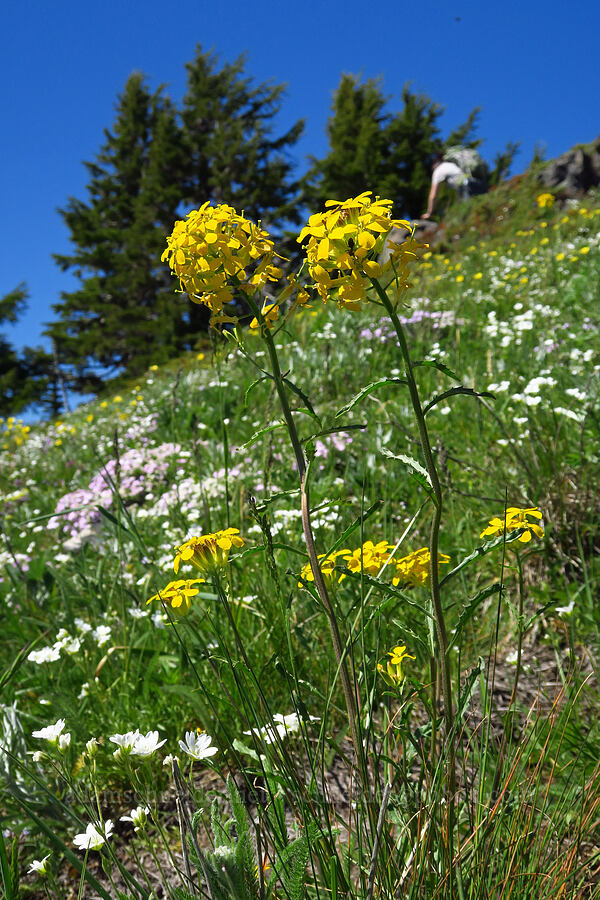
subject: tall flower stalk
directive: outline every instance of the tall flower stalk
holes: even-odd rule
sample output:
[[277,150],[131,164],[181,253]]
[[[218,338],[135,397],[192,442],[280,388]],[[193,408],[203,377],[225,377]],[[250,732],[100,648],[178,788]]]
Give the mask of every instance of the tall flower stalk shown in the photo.
[[273,379],[292,446],[300,481],[302,523],[305,542],[316,589],[327,617],[331,640],[338,667],[347,710],[351,737],[357,760],[361,761],[363,757],[357,723],[357,689],[355,681],[351,678],[337,615],[327,589],[319,561],[311,523],[309,485],[307,479],[307,463],[298,434],[289,402],[274,341],[266,320],[252,297],[248,296],[248,303],[254,315],[261,325],[261,332],[266,344],[271,365]]

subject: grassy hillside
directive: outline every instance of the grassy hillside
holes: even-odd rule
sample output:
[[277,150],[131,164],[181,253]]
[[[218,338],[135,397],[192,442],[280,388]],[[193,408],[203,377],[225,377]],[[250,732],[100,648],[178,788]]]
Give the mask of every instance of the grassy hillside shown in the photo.
[[[245,356],[232,344],[216,340],[202,352],[150,370],[144,380],[31,430],[9,420],[0,427],[1,542],[0,546],[2,746],[5,888],[10,880],[12,840],[23,871],[51,851],[50,876],[24,874],[9,898],[45,883],[52,897],[76,896],[83,862],[109,896],[176,896],[174,884],[198,897],[186,876],[165,755],[178,754],[193,806],[208,809],[207,789],[230,771],[244,784],[271,869],[246,896],[263,896],[270,878],[282,897],[295,896],[277,846],[296,834],[306,842],[308,897],[381,897],[569,897],[596,896],[598,780],[599,539],[600,203],[597,198],[541,208],[533,185],[512,184],[451,213],[441,242],[423,255],[400,312],[415,370],[445,499],[440,538],[441,576],[457,571],[442,587],[456,708],[458,886],[448,874],[443,806],[448,776],[448,737],[442,739],[440,691],[431,693],[433,622],[426,588],[392,581],[394,561],[370,572],[340,561],[330,588],[359,692],[359,723],[376,807],[354,824],[351,730],[324,608],[306,567],[297,472],[273,382],[260,377],[268,355],[259,334],[247,335]],[[394,329],[378,306],[351,313],[330,303],[300,310],[275,337],[300,435],[309,457],[313,525],[318,553],[347,548],[360,563],[364,542],[389,541],[397,559],[429,544],[431,512],[421,450]],[[146,603],[172,580],[174,551],[192,536],[236,527],[244,539],[217,585],[210,577],[194,586],[191,613],[173,623],[159,599]],[[487,545],[481,532],[508,507],[540,508],[544,539]],[[71,839],[91,821],[116,820],[138,803],[148,807],[151,824],[137,832],[121,821],[102,851],[77,853]],[[166,743],[147,757],[115,757],[113,735],[157,730]],[[199,728],[207,732],[219,753],[190,767],[178,740]],[[377,675],[393,647],[407,647],[401,680]],[[31,734],[63,718],[71,739],[62,746]],[[276,714],[297,716],[274,740],[263,730]],[[141,851],[145,834],[169,850]],[[200,573],[183,564],[177,578],[196,579]],[[97,885],[85,884],[84,897],[102,896]],[[374,849],[379,811],[385,820]],[[326,786],[333,772],[342,789]]]

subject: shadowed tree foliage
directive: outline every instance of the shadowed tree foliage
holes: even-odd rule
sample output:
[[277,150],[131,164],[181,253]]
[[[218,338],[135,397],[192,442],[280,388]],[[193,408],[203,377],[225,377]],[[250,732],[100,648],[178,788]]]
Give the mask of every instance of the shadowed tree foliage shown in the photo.
[[165,233],[172,227],[178,205],[184,158],[181,137],[174,107],[160,89],[151,94],[141,74],[131,75],[118,101],[114,129],[105,131],[105,142],[94,161],[85,163],[90,177],[87,202],[72,197],[60,212],[70,232],[73,253],[54,256],[62,270],[71,270],[81,281],[77,290],[63,293],[54,308],[60,318],[47,331],[60,348],[61,360],[73,368],[80,390],[96,390],[104,377],[122,372],[134,376],[144,371],[151,362],[162,362],[179,349],[176,335],[182,312],[177,311],[170,278],[160,262]]
[[187,203],[196,207],[210,199],[214,204],[227,203],[254,220],[262,220],[266,227],[276,232],[284,221],[299,221],[296,199],[298,185],[293,179],[293,165],[289,153],[302,133],[304,123],[300,120],[281,136],[273,137],[273,121],[280,109],[284,86],[265,83],[253,86],[251,80],[244,76],[244,57],[217,70],[215,57],[197,47],[195,60],[187,64],[187,88],[182,107],[182,118],[186,157],[184,196]]
[[61,214],[70,232],[72,252],[54,256],[60,267],[79,278],[79,287],[63,294],[54,308],[59,318],[46,329],[80,391],[96,391],[106,379],[118,375],[137,377],[152,363],[160,363],[194,346],[199,333],[207,329],[207,310],[174,293],[175,283],[161,259],[166,237],[186,206],[197,207],[207,201],[228,203],[276,230],[297,214],[293,200],[297,187],[291,179],[292,165],[286,152],[297,140],[303,128],[301,121],[281,137],[272,138],[272,121],[279,109],[283,88],[264,84],[254,88],[243,74],[243,59],[217,70],[215,58],[198,50],[195,60],[188,65],[188,87],[180,112],[160,89],[151,93],[142,74],[131,75],[117,101],[115,121],[94,161],[85,163],[89,176],[86,200],[71,198]]
[[[60,390],[60,375],[52,355],[40,347],[35,348],[25,347],[19,352],[0,333],[0,417],[16,415],[34,403],[50,414],[58,414],[62,408],[63,404]],[[4,323],[14,324],[27,307],[28,292],[25,284],[20,284],[12,291],[0,299],[0,326]]]
[[[369,79],[363,83],[354,75],[344,74],[335,94],[327,130],[330,150],[322,160],[311,158],[311,167],[303,182],[304,197],[311,209],[321,208],[327,199],[345,199],[368,190],[393,200],[395,213],[412,218],[418,217],[426,208],[434,157],[446,147],[458,145],[476,148],[482,142],[474,136],[480,109],[476,107],[464,121],[443,140],[438,123],[444,109],[424,94],[412,91],[408,84],[402,90],[402,108],[397,112],[389,112],[379,79]],[[496,162],[497,181],[508,173],[516,147],[512,143]]]
[[443,110],[424,95],[412,93],[407,85],[402,92],[403,109],[393,114],[386,110],[387,99],[383,95],[380,79],[370,79],[362,84],[356,76],[345,74],[334,97],[332,113],[327,126],[330,150],[321,161],[314,158],[304,183],[305,196],[311,206],[320,208],[327,199],[342,199],[359,194],[368,189],[393,200],[395,211],[410,215],[418,215],[426,203],[432,159],[443,148],[437,122]]

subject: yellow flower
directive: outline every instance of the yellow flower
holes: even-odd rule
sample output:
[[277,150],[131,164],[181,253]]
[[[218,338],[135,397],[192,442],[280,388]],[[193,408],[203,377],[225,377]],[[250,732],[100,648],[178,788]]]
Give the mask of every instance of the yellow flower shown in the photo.
[[484,529],[480,535],[480,538],[498,536],[517,529],[524,529],[523,534],[517,539],[521,542],[531,542],[532,534],[541,539],[544,535],[544,529],[537,523],[528,521],[528,516],[540,520],[542,519],[542,514],[538,508],[523,508],[509,507],[506,511],[504,518],[494,517],[490,520],[488,527]]
[[[351,551],[347,549],[343,549],[327,554],[320,554],[318,557],[320,568],[325,580],[333,580],[337,557],[346,557]],[[311,566],[309,561],[302,569],[300,575],[302,580],[298,582],[298,586],[302,587],[304,582],[314,582],[314,577]]]
[[479,280],[482,279],[483,275],[481,272],[477,272],[473,276],[475,280]]
[[176,617],[183,617],[189,613],[191,606],[191,598],[199,593],[199,589],[194,585],[205,582],[200,578],[198,579],[179,580],[171,582],[162,590],[152,597],[147,600],[147,605],[155,600],[161,600],[170,610]]
[[[371,540],[367,540],[363,545],[352,552],[345,559],[346,568],[351,572],[359,575],[362,571],[369,575],[377,576],[384,565],[388,562],[393,545],[384,540],[374,544]],[[342,576],[341,580],[346,576]]]
[[[277,303],[272,303],[264,305],[261,312],[266,326],[270,329],[272,329],[275,322],[279,317],[279,308]],[[250,328],[254,329],[258,329],[260,325],[258,320],[255,316],[250,323]]]
[[588,246],[584,246],[580,248],[579,252],[581,255],[585,255],[589,253],[590,251],[590,247]]
[[[333,200],[326,201],[326,212],[312,214],[297,240],[305,246],[309,272],[318,293],[324,302],[334,294],[340,308],[359,309],[371,285],[371,279],[380,278],[384,273],[393,272],[393,283],[399,292],[407,287],[408,267],[427,247],[412,240],[413,229],[408,221],[391,219],[392,201],[379,198],[371,199],[372,191],[367,191],[357,197],[341,202]],[[386,239],[394,226],[408,233],[408,239],[400,243]],[[379,262],[379,257],[387,246],[391,256],[386,262]]]
[[405,676],[402,670],[402,663],[404,659],[415,659],[416,657],[409,655],[406,651],[406,645],[394,647],[392,651],[389,651],[387,655],[392,658],[386,661],[385,666],[379,662],[377,669],[387,683],[391,686],[396,686],[402,682]]
[[[392,581],[394,585],[404,585],[426,586],[429,584],[431,571],[431,556],[430,551],[426,546],[415,551],[403,558],[395,561],[396,570],[396,574]],[[449,563],[450,557],[442,553],[438,553],[438,572],[440,565]]]
[[560,253],[556,254],[556,259],[557,261],[561,261],[565,259],[565,255],[564,252],[558,252]]
[[540,209],[550,208],[554,205],[555,199],[553,195],[549,193],[543,193],[537,196],[536,201]]
[[229,528],[218,532],[200,536],[195,536],[176,549],[176,555],[174,561],[174,572],[178,573],[181,562],[188,562],[204,573],[214,573],[225,567],[228,561],[229,553],[232,548],[238,548],[244,546],[244,541],[239,535],[239,529]]
[[282,271],[271,264],[274,253],[273,244],[267,231],[239,214],[231,207],[224,204],[213,207],[207,201],[197,210],[190,211],[186,218],[175,223],[172,234],[167,238],[167,249],[162,253],[161,261],[167,261],[173,273],[179,278],[181,290],[187,293],[192,301],[206,306],[212,311],[211,322],[213,326],[226,322],[237,322],[237,317],[226,311],[226,305],[233,302],[236,289],[255,291],[270,281],[278,281]]
[[465,276],[462,274],[458,274],[460,275],[456,276],[456,282],[459,283],[463,282],[465,280]]

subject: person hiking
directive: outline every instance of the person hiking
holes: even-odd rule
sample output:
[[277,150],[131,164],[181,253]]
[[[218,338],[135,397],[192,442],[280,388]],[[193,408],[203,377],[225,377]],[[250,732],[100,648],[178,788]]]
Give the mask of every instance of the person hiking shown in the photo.
[[444,155],[437,154],[433,160],[432,179],[428,200],[427,210],[421,218],[428,219],[432,214],[440,183],[446,183],[452,188],[456,190],[459,200],[464,200],[476,194],[483,193],[487,190],[487,168],[477,151],[471,148],[452,147],[447,149]]

